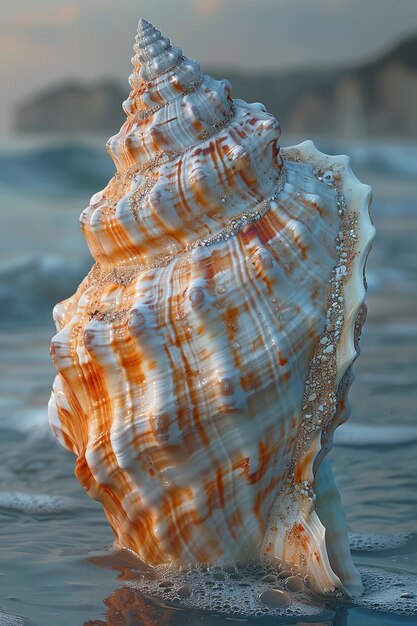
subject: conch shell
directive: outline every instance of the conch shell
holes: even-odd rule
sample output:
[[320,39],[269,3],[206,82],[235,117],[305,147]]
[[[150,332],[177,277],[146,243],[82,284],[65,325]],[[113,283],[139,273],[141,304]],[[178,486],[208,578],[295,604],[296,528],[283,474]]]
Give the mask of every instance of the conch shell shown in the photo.
[[348,418],[347,394],[365,310],[364,266],[374,232],[368,213],[371,191],[353,176],[346,156],[329,157],[317,151],[311,141],[284,150],[279,147],[280,127],[262,105],[232,99],[230,84],[202,74],[200,68],[149,23],[141,19],[136,39],[130,98],[123,104],[128,120],[106,146],[118,170],[106,189],[95,195],[81,217],[82,230],[96,263],[73,297],[55,306],[54,317],[58,332],[52,341],[51,354],[58,371],[48,413],[58,441],[77,456],[75,474],[89,495],[102,503],[119,545],[135,551],[147,564],[205,562],[227,563],[238,558],[281,558],[312,577],[318,591],[359,594],[362,584],[350,558],[343,510],[327,458],[335,428]]

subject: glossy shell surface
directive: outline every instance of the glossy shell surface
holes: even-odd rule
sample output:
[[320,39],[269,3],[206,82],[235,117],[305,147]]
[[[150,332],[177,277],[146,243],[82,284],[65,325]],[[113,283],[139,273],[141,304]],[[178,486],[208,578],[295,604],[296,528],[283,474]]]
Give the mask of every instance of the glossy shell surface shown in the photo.
[[136,40],[130,96],[124,105],[128,120],[107,146],[118,171],[105,190],[95,195],[81,217],[81,227],[96,263],[73,297],[54,308],[57,331],[50,351],[58,371],[50,403],[50,421],[58,440],[77,456],[76,475],[90,496],[101,501],[119,544],[131,549],[149,564],[172,562],[227,562],[246,557],[282,558],[314,579],[318,591],[360,593],[361,583],[350,561],[343,510],[325,454],[330,450],[333,430],[348,417],[347,392],[364,314],[364,266],[374,232],[368,217],[370,190],[353,177],[346,157],[326,157],[309,142],[281,151],[279,124],[262,106],[232,99],[230,83],[203,76],[197,63],[189,60],[149,23],[141,19]]

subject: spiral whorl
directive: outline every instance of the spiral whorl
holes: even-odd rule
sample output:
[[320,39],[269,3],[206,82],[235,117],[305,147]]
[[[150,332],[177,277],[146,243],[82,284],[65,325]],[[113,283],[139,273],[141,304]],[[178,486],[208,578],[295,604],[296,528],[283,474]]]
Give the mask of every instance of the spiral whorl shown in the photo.
[[132,60],[135,69],[134,73],[147,82],[155,79],[172,67],[182,58],[182,50],[178,47],[173,47],[169,39],[161,34],[154,26],[142,18],[139,23],[134,46],[134,50],[135,54]]

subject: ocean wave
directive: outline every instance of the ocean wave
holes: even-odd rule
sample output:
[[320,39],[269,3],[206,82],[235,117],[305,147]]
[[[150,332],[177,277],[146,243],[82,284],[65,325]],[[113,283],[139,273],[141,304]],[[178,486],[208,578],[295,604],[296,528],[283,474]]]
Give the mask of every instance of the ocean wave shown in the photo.
[[379,174],[384,174],[411,180],[415,180],[417,176],[417,145],[412,143],[390,141],[386,141],[378,139],[352,142],[341,142],[335,139],[327,141],[317,141],[320,150],[330,154],[339,153],[348,154],[351,159],[353,170],[362,169]]
[[92,264],[91,258],[87,257],[69,261],[63,258],[48,256],[44,257],[26,257],[9,264],[0,266],[0,323],[4,324],[13,325],[20,322],[34,322],[43,321],[51,316],[51,312],[56,303],[71,296],[85,276]]
[[417,426],[402,425],[388,426],[371,426],[352,423],[348,423],[336,430],[333,443],[337,446],[360,447],[375,447],[412,445],[417,441]]
[[416,286],[413,274],[413,268],[401,267],[390,267],[384,263],[379,266],[376,270],[371,269],[367,269],[366,273],[366,277],[368,289],[368,293],[374,293],[389,290],[390,293],[410,293],[415,292]]
[[46,196],[55,196],[64,192],[74,194],[92,193],[104,187],[114,174],[114,165],[104,149],[103,143],[100,147],[95,143],[73,141],[58,143],[54,142],[28,145],[20,144],[12,149],[4,145],[0,146],[0,188],[16,190],[19,194],[28,193],[36,193]]
[[4,509],[21,513],[28,515],[55,515],[65,513],[69,513],[75,510],[75,501],[69,497],[54,496],[46,494],[32,494],[17,492],[0,492],[0,510]]
[[398,533],[390,535],[371,533],[365,533],[349,532],[349,544],[351,551],[358,552],[377,553],[387,551],[397,550],[410,543],[416,537],[411,533]]

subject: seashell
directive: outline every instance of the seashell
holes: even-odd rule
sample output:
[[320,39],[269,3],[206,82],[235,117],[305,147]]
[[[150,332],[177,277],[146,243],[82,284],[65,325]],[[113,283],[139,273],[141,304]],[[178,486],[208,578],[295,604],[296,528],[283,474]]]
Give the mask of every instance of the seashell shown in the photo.
[[361,593],[361,581],[351,562],[342,505],[326,456],[336,427],[348,418],[347,394],[365,311],[364,268],[374,231],[369,218],[370,188],[358,183],[345,156],[329,157],[317,151],[311,141],[281,150],[279,123],[260,105],[232,99],[230,84],[202,74],[200,68],[149,23],[141,19],[136,39],[130,95],[123,106],[128,118],[118,133],[106,145],[117,172],[106,188],[95,195],[81,217],[81,228],[96,263],[73,297],[57,305],[53,313],[58,331],[51,343],[51,356],[58,371],[49,407],[50,422],[59,442],[77,456],[75,474],[89,495],[102,503],[119,545],[133,551],[148,564],[206,562],[226,565],[249,558],[281,559],[286,568],[312,580],[317,591],[341,590],[350,594]]

